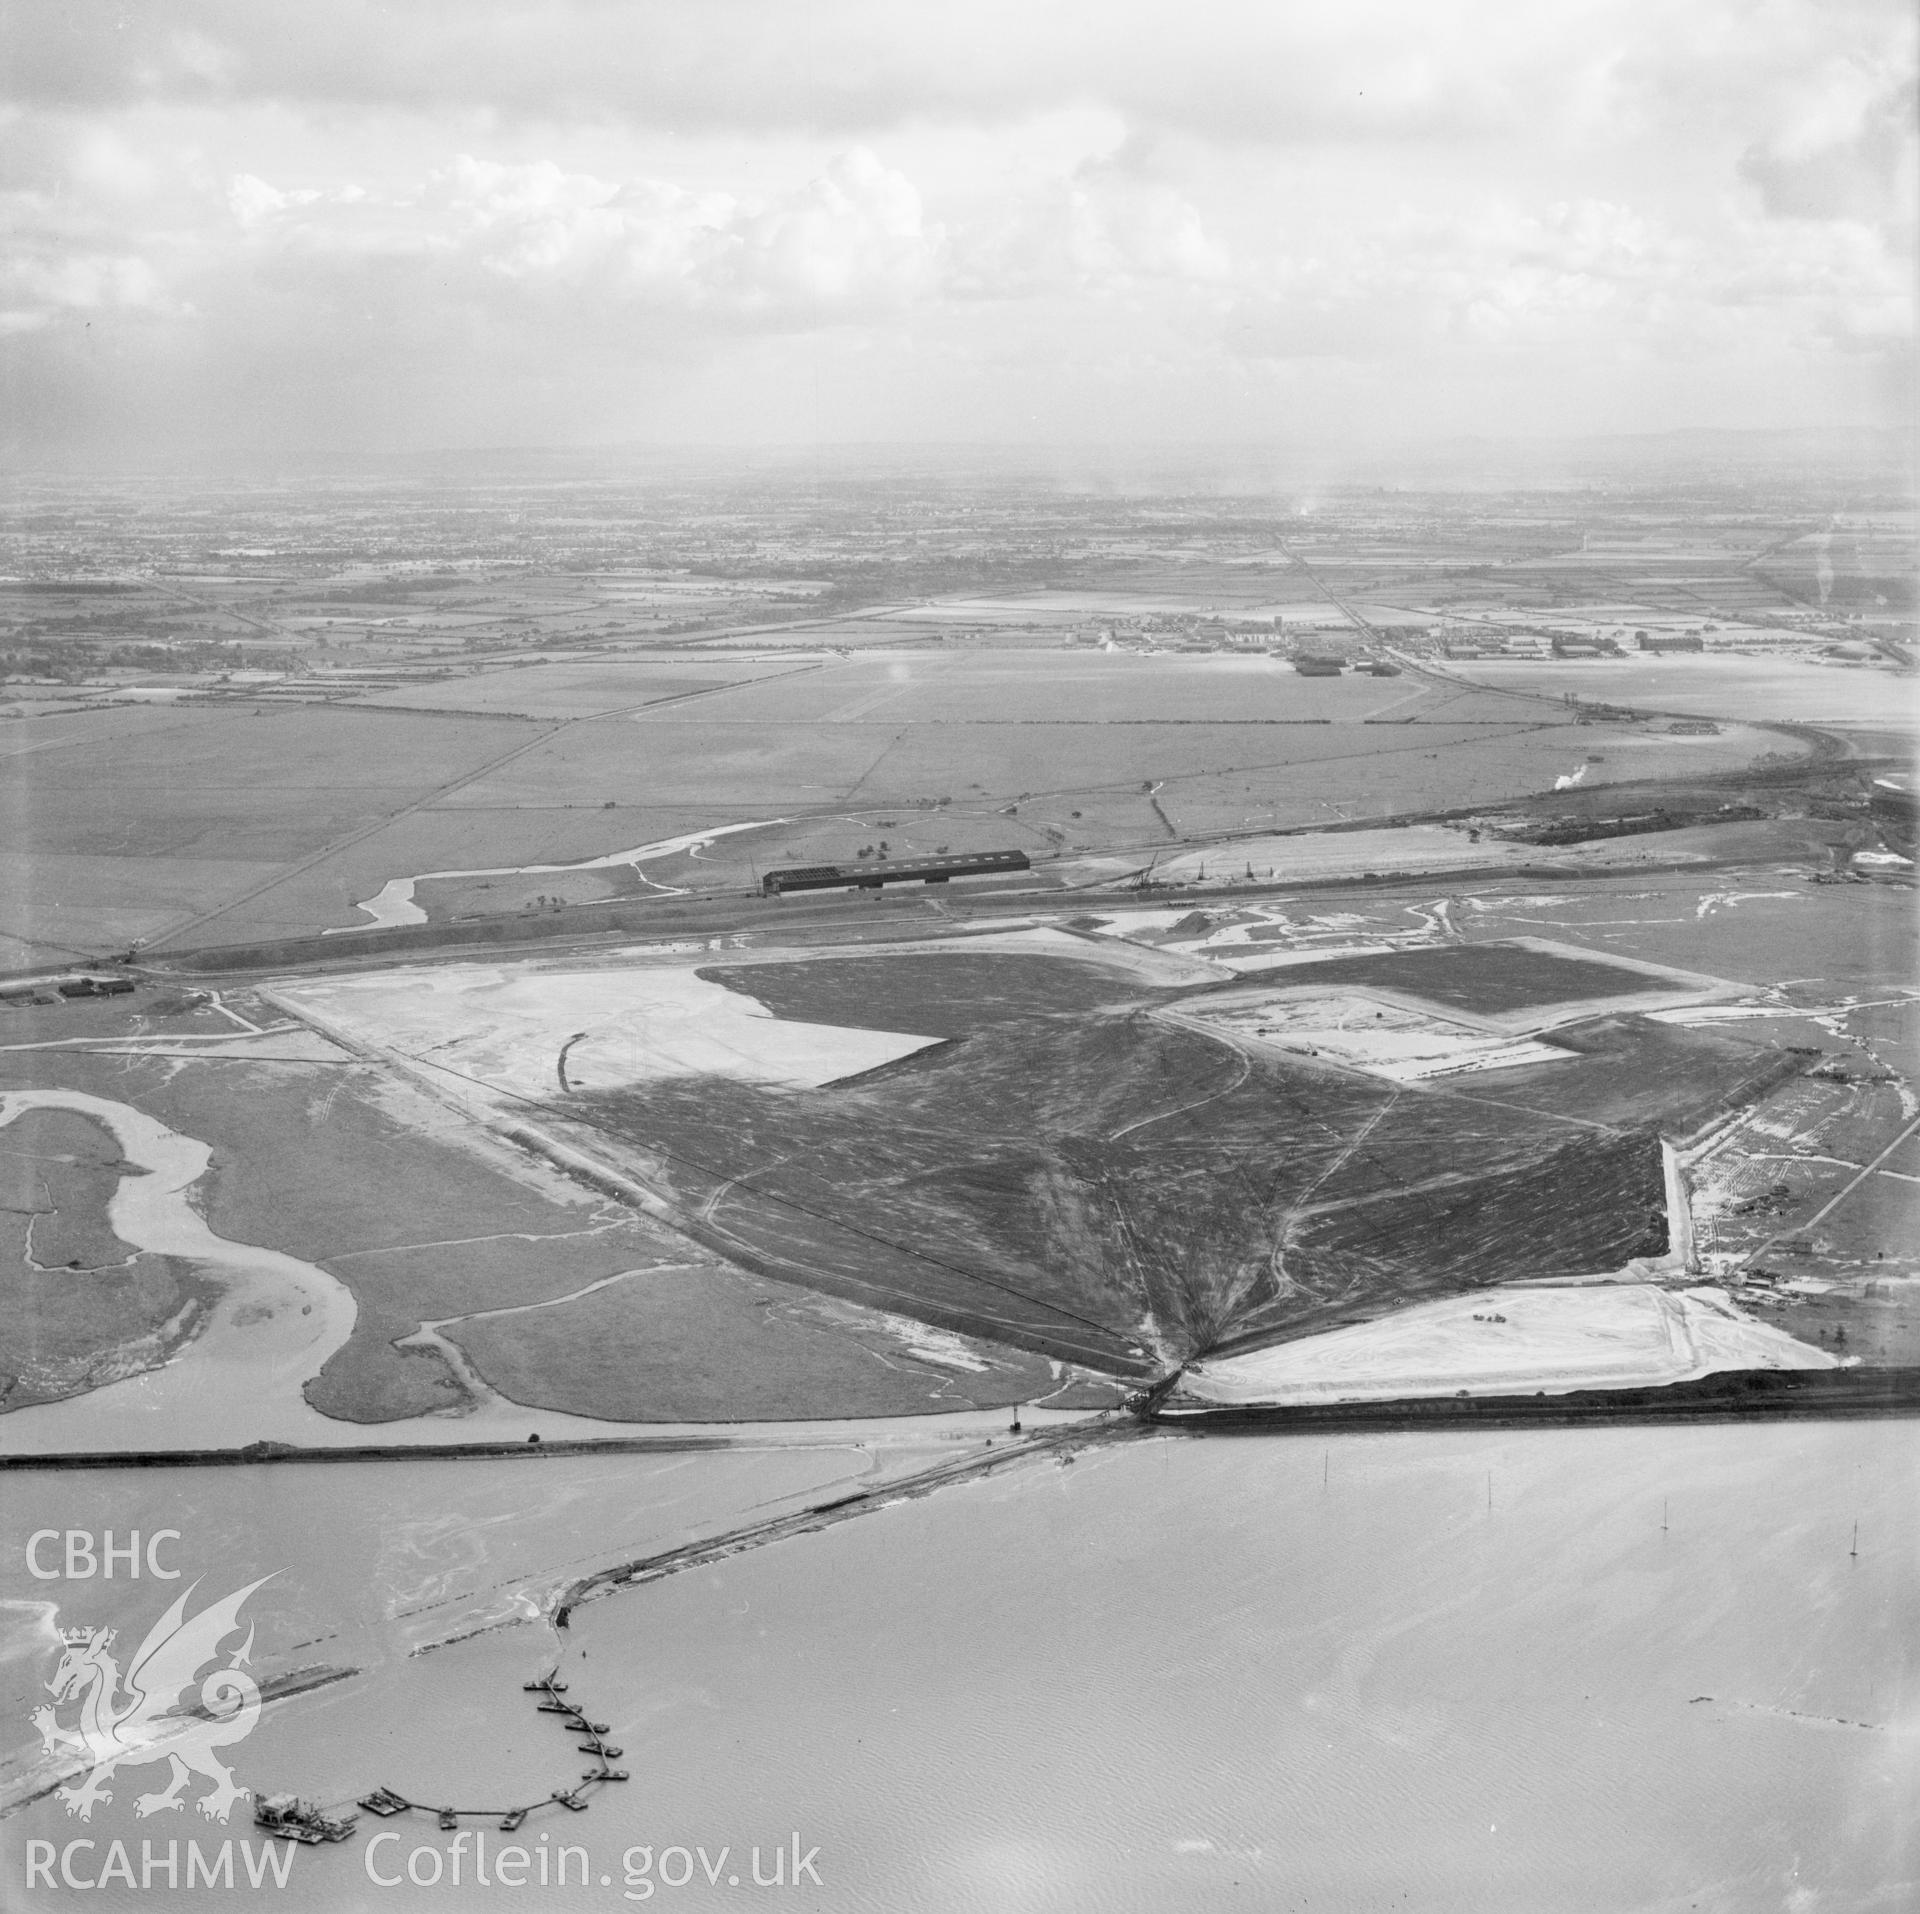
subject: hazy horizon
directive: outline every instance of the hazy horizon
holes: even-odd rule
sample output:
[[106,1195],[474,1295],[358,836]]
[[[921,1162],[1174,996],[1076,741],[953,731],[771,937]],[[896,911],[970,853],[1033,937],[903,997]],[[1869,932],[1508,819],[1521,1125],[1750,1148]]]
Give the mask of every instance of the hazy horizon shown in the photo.
[[195,448],[127,457],[88,447],[0,453],[0,482],[14,487],[148,485],[193,489],[383,486],[473,488],[715,485],[853,487],[871,483],[966,490],[1271,501],[1278,504],[1345,493],[1555,493],[1659,491],[1668,486],[1787,486],[1832,510],[1910,508],[1917,489],[1915,438],[1892,428],[1681,428],[1669,432],[1527,439],[1469,435],[1366,446],[1207,443],[1191,441],[830,441],[431,446],[394,450]]

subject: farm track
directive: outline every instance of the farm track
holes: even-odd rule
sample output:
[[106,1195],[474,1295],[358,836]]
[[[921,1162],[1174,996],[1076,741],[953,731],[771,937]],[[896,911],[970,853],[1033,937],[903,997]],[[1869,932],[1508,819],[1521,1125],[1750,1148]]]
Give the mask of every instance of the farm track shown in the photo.
[[[1801,1235],[1810,1231],[1871,1179],[1875,1173],[1910,1138],[1920,1131],[1920,1117],[1905,1126],[1886,1146],[1864,1165],[1847,1165],[1857,1172],[1810,1217],[1771,1234],[1741,1257],[1742,1265],[1750,1265],[1785,1237]],[[1803,1160],[1788,1157],[1787,1161]]]
[[1162,1019],[1194,1034],[1212,1038],[1232,1053],[1239,1066],[1238,1074],[1231,1083],[1211,1089],[1203,1096],[1170,1109],[1152,1113],[1111,1132],[1106,1140],[1111,1143],[1142,1129],[1200,1109],[1240,1089],[1252,1075],[1254,1061],[1248,1050],[1221,1033],[1195,1020],[1161,1013]]
[[1276,1284],[1288,1289],[1295,1285],[1285,1268],[1287,1250],[1292,1244],[1296,1229],[1316,1191],[1337,1175],[1362,1150],[1366,1140],[1395,1108],[1400,1100],[1400,1093],[1396,1091],[1369,1116],[1331,1162],[1323,1167],[1312,1183],[1293,1200],[1279,1221],[1271,1262]]

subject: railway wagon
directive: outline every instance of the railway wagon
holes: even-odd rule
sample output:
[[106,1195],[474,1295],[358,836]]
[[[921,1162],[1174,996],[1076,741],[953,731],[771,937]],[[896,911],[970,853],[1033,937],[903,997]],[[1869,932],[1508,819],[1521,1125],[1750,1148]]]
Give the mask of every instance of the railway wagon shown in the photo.
[[903,882],[944,883],[955,877],[1002,874],[1030,869],[1028,856],[1020,850],[997,850],[912,859],[881,860],[849,866],[825,865],[794,867],[770,871],[762,878],[762,891],[771,897],[794,891],[840,888],[880,888],[886,884]]

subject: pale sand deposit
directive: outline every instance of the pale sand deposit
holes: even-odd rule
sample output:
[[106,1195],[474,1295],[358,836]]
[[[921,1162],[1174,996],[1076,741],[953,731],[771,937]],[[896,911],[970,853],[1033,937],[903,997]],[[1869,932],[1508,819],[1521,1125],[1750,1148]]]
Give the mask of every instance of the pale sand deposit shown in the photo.
[[1394,949],[1408,946],[1379,943],[1370,943],[1303,949],[1289,949],[1249,942],[1229,947],[1207,947],[1202,953],[1208,961],[1241,975],[1305,966],[1322,960],[1390,954]]
[[1716,1288],[1669,1291],[1647,1284],[1604,1284],[1585,1288],[1495,1288],[1406,1309],[1381,1320],[1189,1368],[1180,1386],[1186,1396],[1220,1404],[1309,1404],[1446,1395],[1562,1394],[1581,1389],[1660,1386],[1730,1369],[1822,1369],[1840,1366],[1837,1358],[1744,1315]]
[[1467,1072],[1573,1060],[1574,1052],[1406,1006],[1391,998],[1352,991],[1318,991],[1308,986],[1232,996],[1207,1007],[1182,1013],[1182,1020],[1205,1025],[1243,1041],[1297,1056],[1356,1069],[1392,1082],[1406,1083]]
[[322,933],[331,936],[347,929],[384,928],[427,923],[427,914],[413,899],[419,883],[468,878],[537,875],[634,866],[698,849],[723,836],[770,827],[788,820],[774,819],[714,827],[577,862],[468,870],[431,871],[389,880],[375,896],[358,902],[355,908],[368,914],[368,924],[331,928]]
[[1181,853],[1160,860],[1155,875],[1175,881],[1242,879],[1250,867],[1258,881],[1283,881],[1298,878],[1540,862],[1537,849],[1492,840],[1470,841],[1466,833],[1428,825],[1376,830],[1254,837]]
[[[1247,837],[1159,857],[1154,861],[1154,876],[1162,881],[1223,883],[1246,880],[1249,869],[1255,882],[1283,882],[1463,868],[1533,865],[1560,861],[1532,847],[1485,839],[1472,843],[1464,832],[1429,825],[1386,829]],[[1098,856],[1075,859],[1067,866],[1070,882],[1138,868],[1140,860]]]
[[547,1103],[563,1095],[559,1057],[564,1050],[569,1089],[613,1089],[668,1077],[713,1076],[790,1087],[813,1087],[894,1061],[935,1041],[923,1035],[851,1029],[779,1019],[751,998],[700,978],[691,964],[566,969],[560,966],[459,964],[415,967],[284,984],[270,994],[283,1008],[356,1049],[384,1052],[430,1078],[437,1088],[499,1108],[528,1099]]
[[1097,935],[1110,940],[1150,944],[1224,970],[1246,972],[1329,959],[1385,954],[1391,950],[1433,947],[1458,937],[1450,920],[1451,900],[1443,898],[1427,902],[1406,902],[1397,913],[1406,922],[1382,921],[1379,913],[1307,911],[1252,899],[1224,906],[1212,902],[1200,909],[1190,903],[1157,909],[1128,909],[1097,921]]

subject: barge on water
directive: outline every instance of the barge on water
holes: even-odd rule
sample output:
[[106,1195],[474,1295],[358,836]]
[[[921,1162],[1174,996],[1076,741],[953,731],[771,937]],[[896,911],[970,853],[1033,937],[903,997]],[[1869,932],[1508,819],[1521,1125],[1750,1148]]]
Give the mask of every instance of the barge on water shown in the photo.
[[254,1823],[269,1834],[307,1844],[344,1841],[352,1835],[358,1820],[357,1815],[330,1815],[314,1804],[291,1793],[277,1793],[262,1798],[255,1804]]

